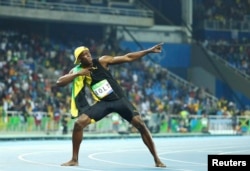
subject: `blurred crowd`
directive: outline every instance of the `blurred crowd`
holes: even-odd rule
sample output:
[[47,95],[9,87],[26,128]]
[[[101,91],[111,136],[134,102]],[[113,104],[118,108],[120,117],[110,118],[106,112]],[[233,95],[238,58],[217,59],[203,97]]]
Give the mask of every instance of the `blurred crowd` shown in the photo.
[[[205,37],[204,43],[208,49],[215,53],[224,59],[224,60],[228,61],[231,66],[237,69],[243,73],[250,76],[250,38],[249,34],[245,33],[244,36],[239,36],[237,33],[234,37],[232,32],[230,38],[225,38],[225,32],[231,32],[233,31],[224,29],[217,32],[222,32],[221,35],[219,33],[215,36],[209,35]],[[206,20],[210,20],[217,21],[225,25],[229,22],[234,21],[239,22],[237,23],[244,22],[248,22],[250,14],[250,1],[246,0],[229,0],[225,1],[221,0],[198,0],[197,3],[194,14],[194,22],[198,22],[202,23],[202,21]],[[240,28],[237,32],[241,32]]]
[[196,7],[194,13],[194,19],[197,20],[201,21],[208,20],[213,20],[220,21],[225,23],[231,21],[243,21],[245,16],[249,14],[250,14],[250,1],[246,0],[195,0],[196,4]]
[[221,57],[225,60],[234,68],[238,70],[242,73],[247,75],[250,76],[250,47],[249,40],[248,40],[241,42],[237,42],[237,40],[234,42],[230,42],[226,40],[222,40],[214,42],[214,41],[207,42],[207,46],[206,47],[213,52]]

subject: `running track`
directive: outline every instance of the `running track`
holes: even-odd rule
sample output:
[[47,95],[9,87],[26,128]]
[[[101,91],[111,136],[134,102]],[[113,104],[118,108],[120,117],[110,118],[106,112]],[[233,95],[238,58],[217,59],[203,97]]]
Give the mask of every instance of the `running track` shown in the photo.
[[155,143],[160,157],[167,166],[167,168],[155,168],[153,160],[149,152],[142,142],[140,138],[108,139],[88,139],[83,141],[80,151],[79,162],[79,166],[69,167],[62,167],[60,164],[69,160],[71,156],[71,140],[33,140],[11,141],[0,141],[0,171],[85,171],[158,171],[162,170],[171,171],[207,171],[207,154],[250,154],[250,136],[220,136],[212,137],[207,137],[170,137],[154,138]]

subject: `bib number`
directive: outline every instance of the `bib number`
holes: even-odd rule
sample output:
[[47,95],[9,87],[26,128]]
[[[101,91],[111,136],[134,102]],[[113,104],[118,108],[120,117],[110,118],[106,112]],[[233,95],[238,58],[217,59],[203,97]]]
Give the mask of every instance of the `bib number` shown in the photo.
[[91,87],[94,93],[95,93],[97,97],[101,99],[110,94],[114,91],[113,90],[108,81],[106,80],[107,79],[103,80],[95,84]]

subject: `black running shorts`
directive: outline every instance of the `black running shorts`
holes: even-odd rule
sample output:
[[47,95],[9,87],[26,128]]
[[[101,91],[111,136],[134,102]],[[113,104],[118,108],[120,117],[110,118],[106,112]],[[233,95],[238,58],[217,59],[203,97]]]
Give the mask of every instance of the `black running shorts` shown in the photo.
[[96,120],[94,121],[98,121],[100,120],[109,114],[113,112],[115,112],[117,113],[123,118],[129,122],[131,122],[132,119],[134,115],[139,115],[139,113],[133,104],[123,97],[122,99],[111,101],[101,101],[96,103],[83,112],[79,111],[82,113],[80,114],[85,114],[89,116],[90,118]]

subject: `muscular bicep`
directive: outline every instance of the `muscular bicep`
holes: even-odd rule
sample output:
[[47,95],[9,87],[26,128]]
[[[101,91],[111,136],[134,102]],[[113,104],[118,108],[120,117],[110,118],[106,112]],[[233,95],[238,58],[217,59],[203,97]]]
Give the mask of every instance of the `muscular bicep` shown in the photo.
[[60,87],[61,86],[65,86],[70,83],[73,79],[73,77],[71,76],[73,72],[73,68],[71,71],[68,71],[70,72],[58,78],[56,82],[56,85]]
[[114,56],[116,57],[110,56],[102,56],[99,60],[102,65],[103,65],[106,69],[108,65],[111,65],[123,63],[131,61],[131,60],[128,56],[124,55],[125,56]]

